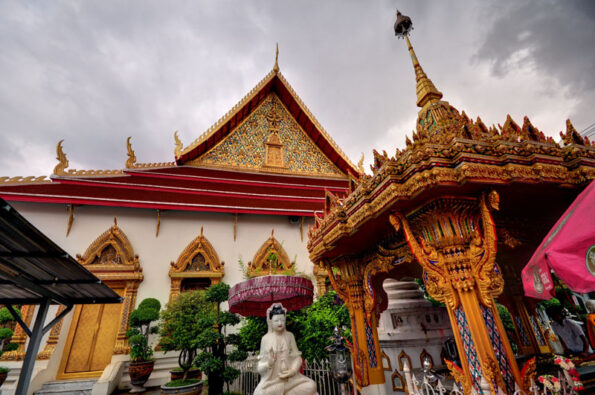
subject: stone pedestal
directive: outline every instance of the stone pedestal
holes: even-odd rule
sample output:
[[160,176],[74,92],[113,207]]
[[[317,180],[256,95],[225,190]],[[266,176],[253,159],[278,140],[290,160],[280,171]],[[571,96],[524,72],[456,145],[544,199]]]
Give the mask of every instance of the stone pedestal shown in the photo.
[[445,307],[434,307],[429,301],[424,298],[424,294],[415,281],[396,281],[388,278],[383,285],[388,297],[388,306],[381,316],[378,327],[378,333],[382,355],[382,363],[385,375],[385,386],[387,393],[405,393],[405,391],[397,389],[406,387],[403,369],[404,361],[407,360],[414,373],[421,369],[421,361],[426,354],[433,362],[435,367],[441,367],[441,354],[443,343],[453,335],[447,311]]

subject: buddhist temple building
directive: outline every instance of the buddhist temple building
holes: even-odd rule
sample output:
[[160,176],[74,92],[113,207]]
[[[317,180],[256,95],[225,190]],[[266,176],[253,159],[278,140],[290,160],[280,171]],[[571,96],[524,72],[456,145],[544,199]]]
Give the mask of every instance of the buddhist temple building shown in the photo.
[[[277,252],[283,271],[304,273],[316,278],[306,247],[308,227],[313,225],[315,212],[323,212],[333,199],[346,196],[350,186],[361,174],[317,121],[283,76],[276,60],[273,69],[225,115],[204,133],[184,148],[176,132],[172,146],[174,161],[166,163],[137,163],[132,138],[121,138],[129,153],[122,161],[122,167],[114,170],[76,170],[69,167],[68,142],[60,140],[56,149],[58,163],[50,177],[0,177],[0,195],[30,221],[124,298],[122,305],[96,306],[79,306],[48,334],[42,343],[31,388],[37,391],[44,382],[89,379],[95,393],[110,393],[119,386],[126,387],[129,379],[123,368],[129,349],[125,335],[130,313],[142,298],[156,297],[164,304],[184,290],[205,288],[222,280],[232,285],[243,280],[246,274],[254,275],[276,273],[266,258],[271,248]],[[2,390],[11,394],[25,351],[26,335],[18,330],[12,341],[21,344],[18,350],[4,354],[2,364],[13,368]],[[157,352],[157,363],[148,385],[162,384],[174,362]],[[31,323],[35,306],[23,306],[25,322]],[[326,274],[318,278],[321,287],[325,288]]]
[[[479,117],[474,120],[448,103],[421,66],[408,36],[412,26],[411,19],[398,13],[395,34],[405,40],[413,65],[419,111],[415,130],[404,150],[396,149],[392,155],[375,151],[371,177],[363,174],[347,198],[333,200],[309,233],[308,247],[311,260],[321,269],[326,269],[333,287],[347,304],[352,319],[353,357],[358,388],[365,394],[385,394],[385,369],[403,361],[387,361],[379,342],[378,327],[380,315],[387,307],[387,294],[382,285],[384,279],[423,278],[428,295],[445,303],[461,363],[446,362],[451,374],[467,394],[484,392],[513,394],[517,388],[528,391],[530,377],[535,371],[534,360],[517,360],[509,336],[519,346],[518,355],[532,355],[550,351],[544,323],[540,322],[534,302],[524,297],[519,274],[545,235],[573,200],[595,176],[595,146],[577,132],[569,121],[560,143],[546,136],[526,118],[518,125],[509,115],[502,125],[487,127]],[[514,319],[514,333],[507,335],[495,305],[496,299],[508,307]]]

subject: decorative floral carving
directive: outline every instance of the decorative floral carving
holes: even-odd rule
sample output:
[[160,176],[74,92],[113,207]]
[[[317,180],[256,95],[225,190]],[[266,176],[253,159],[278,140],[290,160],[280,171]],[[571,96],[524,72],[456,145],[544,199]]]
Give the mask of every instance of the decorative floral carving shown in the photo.
[[294,270],[295,262],[291,262],[281,244],[274,238],[274,230],[272,230],[271,235],[267,241],[259,248],[252,261],[248,263],[248,276],[251,277],[273,274],[281,274],[293,271]]

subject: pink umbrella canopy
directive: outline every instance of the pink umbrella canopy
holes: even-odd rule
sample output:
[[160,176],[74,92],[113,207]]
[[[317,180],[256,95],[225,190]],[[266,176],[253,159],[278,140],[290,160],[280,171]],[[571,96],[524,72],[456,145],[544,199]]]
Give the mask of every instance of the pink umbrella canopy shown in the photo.
[[313,303],[313,283],[308,279],[302,277],[278,275],[271,275],[269,276],[255,277],[237,284],[232,287],[229,292],[229,311],[244,316],[266,316],[266,311],[272,303],[282,303],[285,308],[289,311],[298,310]]
[[586,293],[595,290],[595,181],[593,181],[575,200],[557,222],[544,239],[522,272],[522,278],[525,295],[531,297],[539,299],[550,299],[553,295],[554,286],[551,275],[552,269],[568,287],[575,292]]

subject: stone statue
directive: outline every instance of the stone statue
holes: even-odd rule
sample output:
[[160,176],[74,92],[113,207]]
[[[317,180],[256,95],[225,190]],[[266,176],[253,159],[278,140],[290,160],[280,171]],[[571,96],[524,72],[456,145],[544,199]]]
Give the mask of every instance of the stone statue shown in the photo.
[[286,331],[286,309],[280,304],[272,304],[267,311],[268,333],[262,337],[259,358],[257,369],[261,376],[261,380],[255,390],[253,395],[316,395],[316,385],[314,381],[301,374],[299,370],[302,363],[301,352],[298,350],[294,336],[291,332]]

